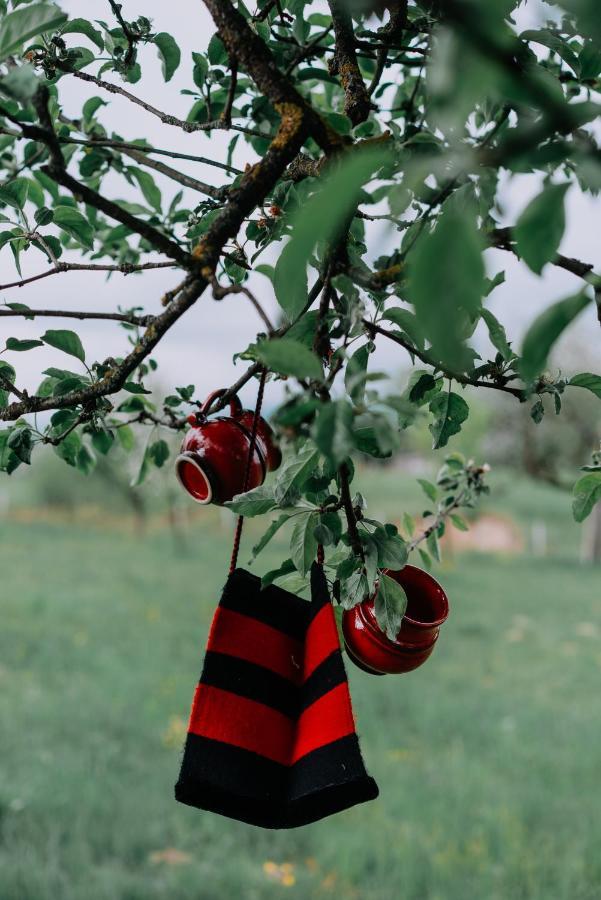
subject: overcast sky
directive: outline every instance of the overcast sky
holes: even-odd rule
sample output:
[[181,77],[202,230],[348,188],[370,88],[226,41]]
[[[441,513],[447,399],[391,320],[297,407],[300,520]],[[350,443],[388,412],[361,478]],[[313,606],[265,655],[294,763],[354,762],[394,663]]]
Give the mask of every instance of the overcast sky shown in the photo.
[[[172,329],[154,354],[160,365],[161,383],[166,385],[196,383],[199,396],[236,379],[245,363],[232,364],[232,355],[252,341],[260,323],[245,298],[232,296],[217,304],[206,294]],[[123,13],[129,20],[142,13],[152,19],[154,31],[171,31],[182,49],[182,65],[168,85],[164,84],[154,46],[141,49],[144,77],[131,90],[165,111],[186,118],[192,98],[180,95],[180,89],[191,86],[191,52],[204,50],[213,32],[212,23],[201,1],[123,0]],[[108,283],[102,273],[65,273],[23,288],[0,291],[0,302],[21,301],[33,307],[110,310],[118,306],[143,305],[150,312],[159,312],[161,295],[181,279],[177,271],[162,270],[126,277],[114,274]],[[526,326],[545,304],[578,290],[582,282],[565,272],[547,265],[541,279],[530,273],[509,254],[490,250],[487,256],[491,274],[504,269],[508,280],[492,296],[490,307],[507,322],[509,339],[518,341]],[[202,133],[187,134],[167,125],[123,99],[97,91],[110,104],[101,111],[100,120],[109,128],[120,132],[125,139],[144,138],[155,146],[223,159],[229,136],[217,131],[210,138]],[[560,249],[566,254],[597,263],[600,234],[598,202],[573,187],[567,197],[568,227]],[[127,349],[124,332],[114,323],[76,323],[90,359],[123,355]],[[65,365],[65,356],[48,347],[21,354],[4,354],[4,358],[18,366],[20,387],[35,390],[41,370],[50,365]],[[537,190],[539,179],[521,176],[502,192],[507,223],[512,222]],[[60,96],[67,116],[78,115],[91,87],[69,76],[60,81]],[[56,319],[30,322],[2,318],[0,338],[38,336],[48,327],[61,327]],[[63,0],[60,5],[73,16],[110,19],[108,4],[93,0]],[[395,373],[408,364],[393,344],[383,342],[373,365]],[[592,349],[599,344],[594,312],[590,308],[571,332]],[[254,290],[276,319],[276,306],[269,281],[257,274],[251,282]],[[529,1],[520,9],[520,27],[532,27],[540,20],[541,3]],[[208,182],[219,184],[219,170],[192,163],[182,163],[182,169]],[[23,275],[36,274],[46,267],[43,255],[31,249],[24,258]],[[17,278],[8,246],[0,254],[0,284]],[[123,180],[115,177],[105,183],[112,196],[132,199],[132,194]],[[179,187],[172,182],[157,178],[166,199],[174,195]],[[376,257],[390,238],[382,229],[373,245]],[[237,165],[253,159],[252,152],[243,144],[236,160]],[[78,255],[71,252],[65,258],[76,260]],[[63,327],[73,327],[67,319]]]

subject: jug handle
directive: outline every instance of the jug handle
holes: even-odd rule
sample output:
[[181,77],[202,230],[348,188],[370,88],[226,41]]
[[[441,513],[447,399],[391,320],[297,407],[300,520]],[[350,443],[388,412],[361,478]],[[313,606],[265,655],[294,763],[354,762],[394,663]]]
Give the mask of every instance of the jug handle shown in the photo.
[[[227,389],[219,389],[209,394],[199,411],[201,416],[206,417],[210,412],[211,407],[216,400],[227,392]],[[237,395],[233,395],[230,400],[230,415],[235,418],[239,417],[242,413],[242,405]]]

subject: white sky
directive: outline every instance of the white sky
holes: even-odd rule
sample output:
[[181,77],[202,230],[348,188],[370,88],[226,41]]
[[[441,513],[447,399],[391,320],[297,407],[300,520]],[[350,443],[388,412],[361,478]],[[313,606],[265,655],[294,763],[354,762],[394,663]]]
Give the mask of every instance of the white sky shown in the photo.
[[[245,297],[231,296],[217,304],[207,294],[176,324],[155,352],[162,386],[196,383],[198,397],[217,387],[230,384],[239,376],[245,363],[233,365],[231,356],[252,341],[261,323]],[[213,32],[213,25],[201,1],[173,0],[168,4],[159,0],[123,0],[123,14],[130,19],[142,13],[152,19],[154,31],[171,31],[182,49],[182,64],[168,85],[164,84],[154,46],[142,48],[144,78],[130,89],[166,112],[185,118],[193,99],[179,94],[181,88],[191,88],[191,52],[204,50]],[[102,273],[62,273],[24,288],[0,291],[0,302],[21,301],[33,307],[110,310],[120,306],[143,305],[148,312],[160,312],[160,297],[181,279],[177,270],[162,270],[125,277],[116,273],[108,283]],[[494,292],[490,306],[506,322],[509,339],[519,339],[528,323],[545,305],[579,289],[581,281],[555,267],[546,266],[542,279],[532,274],[509,254],[499,251],[488,252],[491,274],[504,268],[508,281]],[[156,146],[223,160],[230,135],[221,132],[184,134],[119,97],[104,94],[99,88],[96,92],[111,104],[98,115],[106,126],[121,133],[125,139],[144,138]],[[47,327],[75,328],[81,336],[90,360],[122,355],[127,351],[125,333],[114,323],[40,319],[35,322],[0,319],[0,347],[8,335],[22,338],[40,335]],[[593,263],[599,259],[599,202],[573,188],[567,197],[568,227],[560,251]],[[3,355],[17,367],[19,386],[35,390],[42,370],[51,365],[69,365],[76,362],[51,348],[40,348],[27,353]],[[509,224],[537,191],[538,179],[521,175],[502,196]],[[60,94],[66,114],[75,116],[90,93],[90,86],[68,76],[60,81]],[[62,0],[61,6],[73,16],[110,19],[108,4],[92,0]],[[395,373],[408,364],[392,343],[381,341],[373,367]],[[598,346],[598,326],[593,309],[588,310],[571,332],[591,348]],[[269,281],[257,274],[250,284],[275,319],[278,311]],[[220,170],[182,161],[181,169],[205,181],[220,185]],[[23,261],[24,276],[44,271],[47,262],[38,250],[29,250]],[[541,4],[530,0],[520,9],[520,27],[531,27],[539,21]],[[8,246],[0,254],[0,284],[17,278]],[[105,182],[112,197],[133,198],[130,188],[115,176]],[[165,198],[171,198],[180,187],[173,182],[157,177]],[[374,257],[380,254],[386,236],[383,229],[372,243]],[[253,157],[248,147],[240,142],[242,149],[234,163],[238,165]],[[63,258],[76,260],[78,255],[70,252]],[[179,161],[164,160],[177,167]]]

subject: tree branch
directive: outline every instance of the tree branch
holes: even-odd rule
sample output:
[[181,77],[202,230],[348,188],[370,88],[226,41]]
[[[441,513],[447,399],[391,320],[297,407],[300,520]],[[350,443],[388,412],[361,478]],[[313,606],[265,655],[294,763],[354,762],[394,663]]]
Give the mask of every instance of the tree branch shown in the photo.
[[[265,95],[280,114],[285,108],[288,112],[288,128],[298,128],[302,123],[303,137],[311,135],[324,152],[329,153],[347,143],[313,108],[297,90],[293,84],[278,68],[269,47],[249,26],[247,21],[228,0],[204,0],[229,55],[237,59],[239,64],[250,74],[261,92]],[[281,131],[279,141],[283,141],[287,138]],[[275,137],[272,146],[277,142]]]
[[510,394],[522,402],[526,401],[526,392],[495,381],[490,382],[467,376],[462,373],[447,369],[436,359],[432,357],[425,351],[421,351],[401,335],[387,330],[367,319],[361,319],[366,330],[372,337],[376,333],[381,335],[401,346],[411,354],[426,364],[440,371],[447,377],[463,385],[481,388],[489,388]]
[[121,148],[121,153],[135,160],[140,164],[156,171],[186,187],[198,192],[203,193],[217,200],[221,201],[226,198],[228,190],[226,187],[218,188],[202,182],[159,161],[149,158],[146,153],[138,150]]
[[6,290],[17,287],[21,287],[49,276],[71,271],[94,271],[119,272],[126,275],[145,270],[165,268],[172,268],[177,265],[173,262],[150,262],[139,264],[85,264],[60,262],[45,272],[10,283],[0,285],[0,290]]
[[[557,254],[553,260],[551,260],[551,264],[563,269],[584,280],[595,287],[599,287],[601,280],[600,276],[595,274],[593,264],[583,262],[577,259],[567,257],[561,254]],[[515,242],[513,231],[512,227],[496,228],[488,234],[493,246],[511,252],[519,258],[519,254]]]
[[255,129],[233,124],[228,125],[220,119],[204,123],[194,122],[189,122],[162,111],[123,88],[117,85],[81,71],[73,71],[69,66],[56,64],[61,70],[81,80],[94,84],[110,93],[119,95],[142,108],[159,119],[164,124],[180,128],[186,133],[203,132],[214,130],[233,130],[251,136],[266,138],[265,134]]
[[350,544],[353,551],[360,559],[364,560],[364,551],[360,536],[357,527],[357,521],[351,498],[349,479],[349,469],[345,462],[339,469],[340,496],[345,515],[347,522],[347,527]]
[[71,318],[82,320],[89,319],[112,320],[126,323],[137,326],[146,327],[156,320],[154,315],[137,316],[133,314],[112,312],[78,311],[65,310],[31,309],[4,309],[0,308],[0,317],[16,317],[29,318],[48,317]]
[[372,107],[369,95],[357,62],[353,25],[349,5],[343,0],[328,0],[335,37],[335,54],[329,65],[330,74],[339,74],[345,94],[344,112],[355,126],[367,119]]

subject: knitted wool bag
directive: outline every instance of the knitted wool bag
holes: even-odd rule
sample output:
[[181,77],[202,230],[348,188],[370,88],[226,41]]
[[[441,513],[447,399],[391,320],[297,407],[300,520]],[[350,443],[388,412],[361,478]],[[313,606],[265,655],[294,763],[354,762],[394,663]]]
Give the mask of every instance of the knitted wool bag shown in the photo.
[[378,787],[365,770],[356,733],[348,686],[333,610],[322,565],[312,564],[310,602],[272,585],[261,591],[260,579],[239,567],[230,574],[212,623],[202,674],[194,697],[179,779],[175,791],[177,801],[266,828],[289,828],[307,824],[378,796]]

